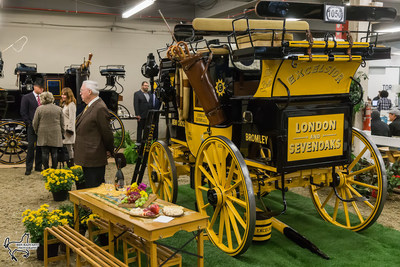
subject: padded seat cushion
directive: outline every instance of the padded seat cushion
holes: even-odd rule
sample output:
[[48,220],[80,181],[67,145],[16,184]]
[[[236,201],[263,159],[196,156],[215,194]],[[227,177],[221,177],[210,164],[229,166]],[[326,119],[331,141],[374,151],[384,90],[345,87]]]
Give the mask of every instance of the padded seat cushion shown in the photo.
[[[233,19],[227,19],[205,18],[195,18],[192,23],[194,30],[204,31],[227,32],[232,32],[233,30],[232,23]],[[283,20],[260,20],[252,19],[248,20],[250,29],[260,29],[281,30],[283,27]],[[289,31],[292,30],[299,30],[304,31],[309,29],[309,24],[305,21],[286,21],[285,29]],[[235,31],[247,31],[247,22],[245,19],[234,21]]]

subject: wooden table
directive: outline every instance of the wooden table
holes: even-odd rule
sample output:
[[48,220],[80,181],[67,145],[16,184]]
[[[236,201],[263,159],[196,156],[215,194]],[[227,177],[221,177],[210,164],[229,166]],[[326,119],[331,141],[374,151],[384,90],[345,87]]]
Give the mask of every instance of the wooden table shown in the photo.
[[[78,218],[79,214],[78,209],[78,205],[86,206],[102,218],[107,220],[110,222],[109,237],[109,253],[114,254],[113,237],[113,225],[119,223],[133,230],[134,233],[150,242],[150,266],[157,266],[157,246],[155,241],[172,236],[177,232],[183,230],[189,232],[197,231],[197,253],[199,256],[197,262],[198,266],[204,266],[204,238],[202,232],[207,227],[208,217],[199,213],[185,209],[185,215],[174,219],[168,223],[163,223],[155,222],[151,219],[144,219],[131,216],[130,215],[100,201],[85,193],[90,189],[85,189],[81,190],[69,191],[69,200],[74,203],[74,215],[75,229],[79,230],[79,222]],[[155,202],[165,205],[173,205],[170,203],[159,199]]]
[[378,147],[383,157],[384,158],[388,158],[389,161],[393,163],[397,161],[399,161],[400,157],[400,137],[394,136],[396,137],[388,137],[372,135],[370,131],[364,131],[368,136],[371,140],[372,142],[381,147]]

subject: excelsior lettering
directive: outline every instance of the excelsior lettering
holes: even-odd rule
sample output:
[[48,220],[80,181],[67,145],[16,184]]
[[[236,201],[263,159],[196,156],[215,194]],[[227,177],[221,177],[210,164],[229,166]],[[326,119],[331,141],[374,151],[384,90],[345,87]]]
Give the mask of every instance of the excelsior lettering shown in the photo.
[[319,65],[309,66],[305,69],[301,68],[299,69],[287,78],[288,82],[292,85],[293,84],[298,80],[308,75],[311,75],[315,73],[324,73],[334,78],[335,82],[338,84],[341,82],[344,77],[344,74],[338,69],[337,68],[330,65],[321,64],[317,64]]

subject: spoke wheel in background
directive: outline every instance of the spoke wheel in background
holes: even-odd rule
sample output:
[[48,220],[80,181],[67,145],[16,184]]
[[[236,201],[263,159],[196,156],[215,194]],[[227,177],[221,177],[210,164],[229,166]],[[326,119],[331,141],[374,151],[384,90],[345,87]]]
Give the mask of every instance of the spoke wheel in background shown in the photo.
[[9,121],[5,122],[0,122],[0,163],[12,165],[24,163],[26,160],[28,143],[27,138],[27,131],[24,123],[16,121]]
[[220,136],[216,136],[207,138],[200,147],[197,154],[195,166],[195,185],[196,199],[199,212],[209,216],[209,222],[206,230],[211,241],[223,251],[232,256],[240,255],[245,252],[251,244],[255,230],[256,214],[256,209],[254,193],[248,169],[242,156],[236,146],[227,138]]
[[[336,174],[333,178],[332,184],[322,187],[311,185],[310,189],[313,202],[317,210],[323,219],[335,225],[355,231],[360,231],[365,229],[372,225],[378,218],[383,208],[386,199],[387,189],[387,184],[385,167],[380,153],[375,144],[371,142],[365,134],[358,130],[353,129],[352,136],[352,162],[348,165],[341,167],[336,167]],[[347,202],[343,201],[335,195],[333,187],[334,185],[338,194],[343,200],[355,199],[355,201]]]
[[124,142],[125,136],[125,131],[124,126],[122,121],[116,114],[109,110],[110,118],[110,122],[112,130],[114,137],[114,153],[117,153],[122,146]]
[[162,141],[155,141],[151,146],[149,151],[148,166],[147,164],[149,180],[152,191],[155,194],[160,198],[169,202],[176,203],[178,192],[178,181],[176,167],[170,150],[166,144]]

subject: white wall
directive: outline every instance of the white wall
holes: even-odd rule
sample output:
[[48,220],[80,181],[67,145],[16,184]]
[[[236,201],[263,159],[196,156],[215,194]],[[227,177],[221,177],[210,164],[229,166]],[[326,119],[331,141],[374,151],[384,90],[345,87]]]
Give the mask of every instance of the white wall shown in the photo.
[[[123,94],[124,99],[121,103],[133,113],[133,93],[140,89],[141,82],[147,79],[141,75],[140,69],[150,51],[156,55],[156,49],[165,47],[167,43],[171,43],[171,37],[162,21],[137,20],[123,21],[119,17],[100,15],[67,14],[48,12],[21,12],[9,11],[0,9],[0,50],[2,51],[22,36],[28,36],[28,42],[19,54],[12,49],[3,53],[4,67],[4,78],[0,79],[0,87],[7,89],[16,89],[16,76],[14,70],[17,63],[37,63],[39,73],[64,73],[64,66],[83,63],[83,58],[87,57],[89,53],[93,53],[90,79],[98,81],[101,88],[105,86],[106,79],[99,72],[99,66],[115,64],[125,65],[126,73],[125,81],[121,80],[125,90]],[[136,122],[126,121],[125,125],[132,133],[136,131]]]

